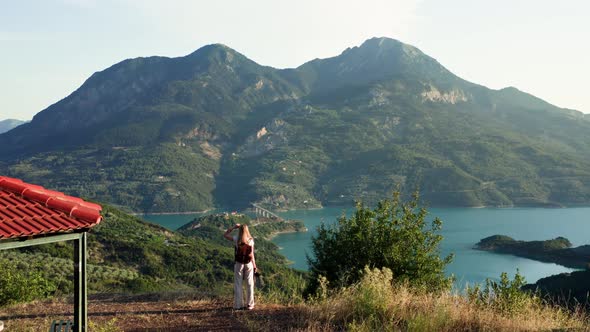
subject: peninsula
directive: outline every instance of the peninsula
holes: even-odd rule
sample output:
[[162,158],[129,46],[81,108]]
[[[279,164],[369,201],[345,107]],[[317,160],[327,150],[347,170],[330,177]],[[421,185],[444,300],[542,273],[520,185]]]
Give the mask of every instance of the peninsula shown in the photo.
[[494,252],[497,253],[508,254],[540,261],[554,263],[568,267],[586,269],[590,260],[590,245],[584,245],[577,247],[573,247],[570,241],[566,238],[562,237],[558,237],[554,239],[541,241],[525,241],[517,240],[505,235],[494,235],[483,239],[474,246],[474,249]]

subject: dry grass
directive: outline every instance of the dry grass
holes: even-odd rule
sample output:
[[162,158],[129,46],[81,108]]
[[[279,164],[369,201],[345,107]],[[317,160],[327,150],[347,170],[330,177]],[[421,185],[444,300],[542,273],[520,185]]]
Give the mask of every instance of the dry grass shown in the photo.
[[490,306],[480,305],[471,302],[464,296],[447,293],[436,294],[416,291],[405,285],[391,286],[391,276],[385,275],[383,271],[375,270],[365,276],[362,282],[352,287],[342,290],[308,307],[308,330],[337,330],[341,329],[362,331],[522,331],[570,330],[581,331],[590,331],[588,316],[582,312],[574,313],[542,304],[538,301],[531,300],[513,313],[502,313]]
[[[172,293],[135,296],[116,295],[93,296],[89,303],[89,331],[102,332],[133,331],[283,331],[307,329],[307,307],[302,305],[284,305],[274,304],[259,298],[256,309],[251,311],[233,311],[232,299],[221,299],[199,295],[191,295]],[[47,331],[53,319],[73,319],[73,300],[61,298],[45,301],[40,301],[0,308],[0,320],[4,321],[6,331]]]
[[[274,303],[272,298],[259,297],[256,309],[251,311],[235,311],[231,309],[232,305],[231,299],[219,299],[196,294],[192,295],[175,293],[146,296],[93,296],[89,304],[90,331],[108,332],[121,331],[353,331],[564,331],[590,331],[588,316],[582,313],[574,314],[559,308],[541,305],[538,301],[532,301],[512,314],[502,313],[490,306],[480,305],[471,302],[464,296],[447,293],[435,294],[417,291],[403,285],[391,286],[391,277],[378,270],[367,274],[361,283],[306,304],[294,304],[287,305]],[[57,299],[49,301],[37,302],[0,308],[0,320],[4,321],[7,331],[46,331],[53,319],[71,318],[73,309],[71,299]]]
[[[197,331],[247,331],[240,319],[242,312],[236,312],[231,309],[231,302],[221,299],[199,298],[190,298],[180,295],[175,298],[149,297],[112,296],[105,298],[93,298],[89,303],[89,331]],[[7,331],[47,331],[53,319],[72,319],[73,313],[73,305],[70,299],[55,299],[50,301],[36,302],[8,307],[0,309],[0,320],[3,320]]]

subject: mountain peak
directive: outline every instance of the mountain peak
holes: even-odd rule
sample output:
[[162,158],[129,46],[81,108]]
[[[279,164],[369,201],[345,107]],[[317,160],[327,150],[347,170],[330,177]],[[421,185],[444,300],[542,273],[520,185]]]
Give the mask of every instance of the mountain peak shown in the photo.
[[224,44],[220,43],[212,43],[214,44],[209,44],[201,47],[194,52],[205,51],[215,51],[213,50],[221,51],[225,51],[237,53],[237,52],[228,46]]
[[230,61],[237,55],[244,57],[244,56],[235,50],[231,48],[226,45],[219,43],[214,43],[201,47],[192,53],[186,56],[190,58],[195,57],[202,57],[221,56],[226,60]]
[[386,37],[375,37],[367,40],[360,45],[357,49],[365,52],[369,52],[379,56],[385,55],[386,56],[404,56],[410,58],[417,57],[425,55],[417,48],[408,44],[406,44],[398,40]]
[[387,46],[404,44],[398,40],[392,38],[386,37],[374,37],[369,39],[368,39],[360,45],[362,46],[360,47],[372,46],[376,46],[380,47]]
[[423,81],[433,82],[440,81],[451,81],[457,78],[434,59],[428,56],[418,49],[395,39],[384,37],[375,37],[365,41],[359,46],[348,48],[339,55],[331,58],[313,60],[299,67],[303,71],[307,72],[308,76],[316,79],[311,86],[319,86],[333,88],[339,86],[354,85],[394,78],[411,78]]
[[216,43],[201,47],[192,53],[184,57],[184,59],[192,63],[204,64],[208,66],[213,65],[221,66],[225,68],[232,68],[237,70],[237,68],[247,68],[246,71],[256,71],[261,66],[248,58],[244,55],[228,46],[220,43]]

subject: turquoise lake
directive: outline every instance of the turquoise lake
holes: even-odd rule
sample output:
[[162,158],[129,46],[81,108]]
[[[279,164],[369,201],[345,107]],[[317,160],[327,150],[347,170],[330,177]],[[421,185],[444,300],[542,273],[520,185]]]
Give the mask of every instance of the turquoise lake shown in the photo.
[[[543,240],[563,236],[569,239],[574,246],[590,243],[590,207],[578,208],[547,209],[533,208],[510,208],[506,209],[484,208],[479,209],[467,208],[433,208],[429,209],[431,219],[438,216],[443,222],[441,253],[445,255],[451,252],[455,254],[454,260],[447,268],[447,274],[455,274],[457,287],[462,289],[466,283],[481,283],[487,278],[498,279],[502,272],[508,272],[511,278],[518,268],[528,282],[534,282],[543,277],[574,270],[555,264],[538,262],[528,259],[473,250],[472,246],[482,238],[496,234],[507,235],[519,240]],[[293,262],[293,267],[299,269],[307,269],[306,254],[311,252],[311,238],[315,233],[316,227],[322,222],[331,223],[344,213],[350,215],[352,208],[329,207],[316,210],[297,210],[280,213],[285,218],[302,220],[310,231],[303,233],[278,234],[273,240],[281,249],[281,253]],[[145,219],[174,230],[200,214],[185,215],[143,215]]]

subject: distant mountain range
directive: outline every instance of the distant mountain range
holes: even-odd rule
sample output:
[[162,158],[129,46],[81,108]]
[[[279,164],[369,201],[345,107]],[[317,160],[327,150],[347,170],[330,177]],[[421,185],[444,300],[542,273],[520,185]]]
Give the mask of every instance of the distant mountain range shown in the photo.
[[32,121],[0,136],[0,172],[72,194],[148,212],[205,210],[219,205],[237,209],[254,202],[275,208],[299,208],[333,204],[351,204],[356,198],[371,203],[399,188],[406,194],[419,188],[423,199],[432,205],[469,206],[554,206],[590,203],[590,121],[581,112],[559,108],[514,88],[494,90],[461,79],[415,47],[387,38],[373,38],[332,58],[313,60],[293,69],[277,69],[257,64],[225,45],[208,45],[186,56],[177,58],[156,57],[128,59],[91,76],[81,87],[67,97],[37,114]]
[[26,123],[26,121],[24,121],[13,119],[8,119],[4,120],[0,120],[0,134],[1,134],[10,130],[24,123]]

